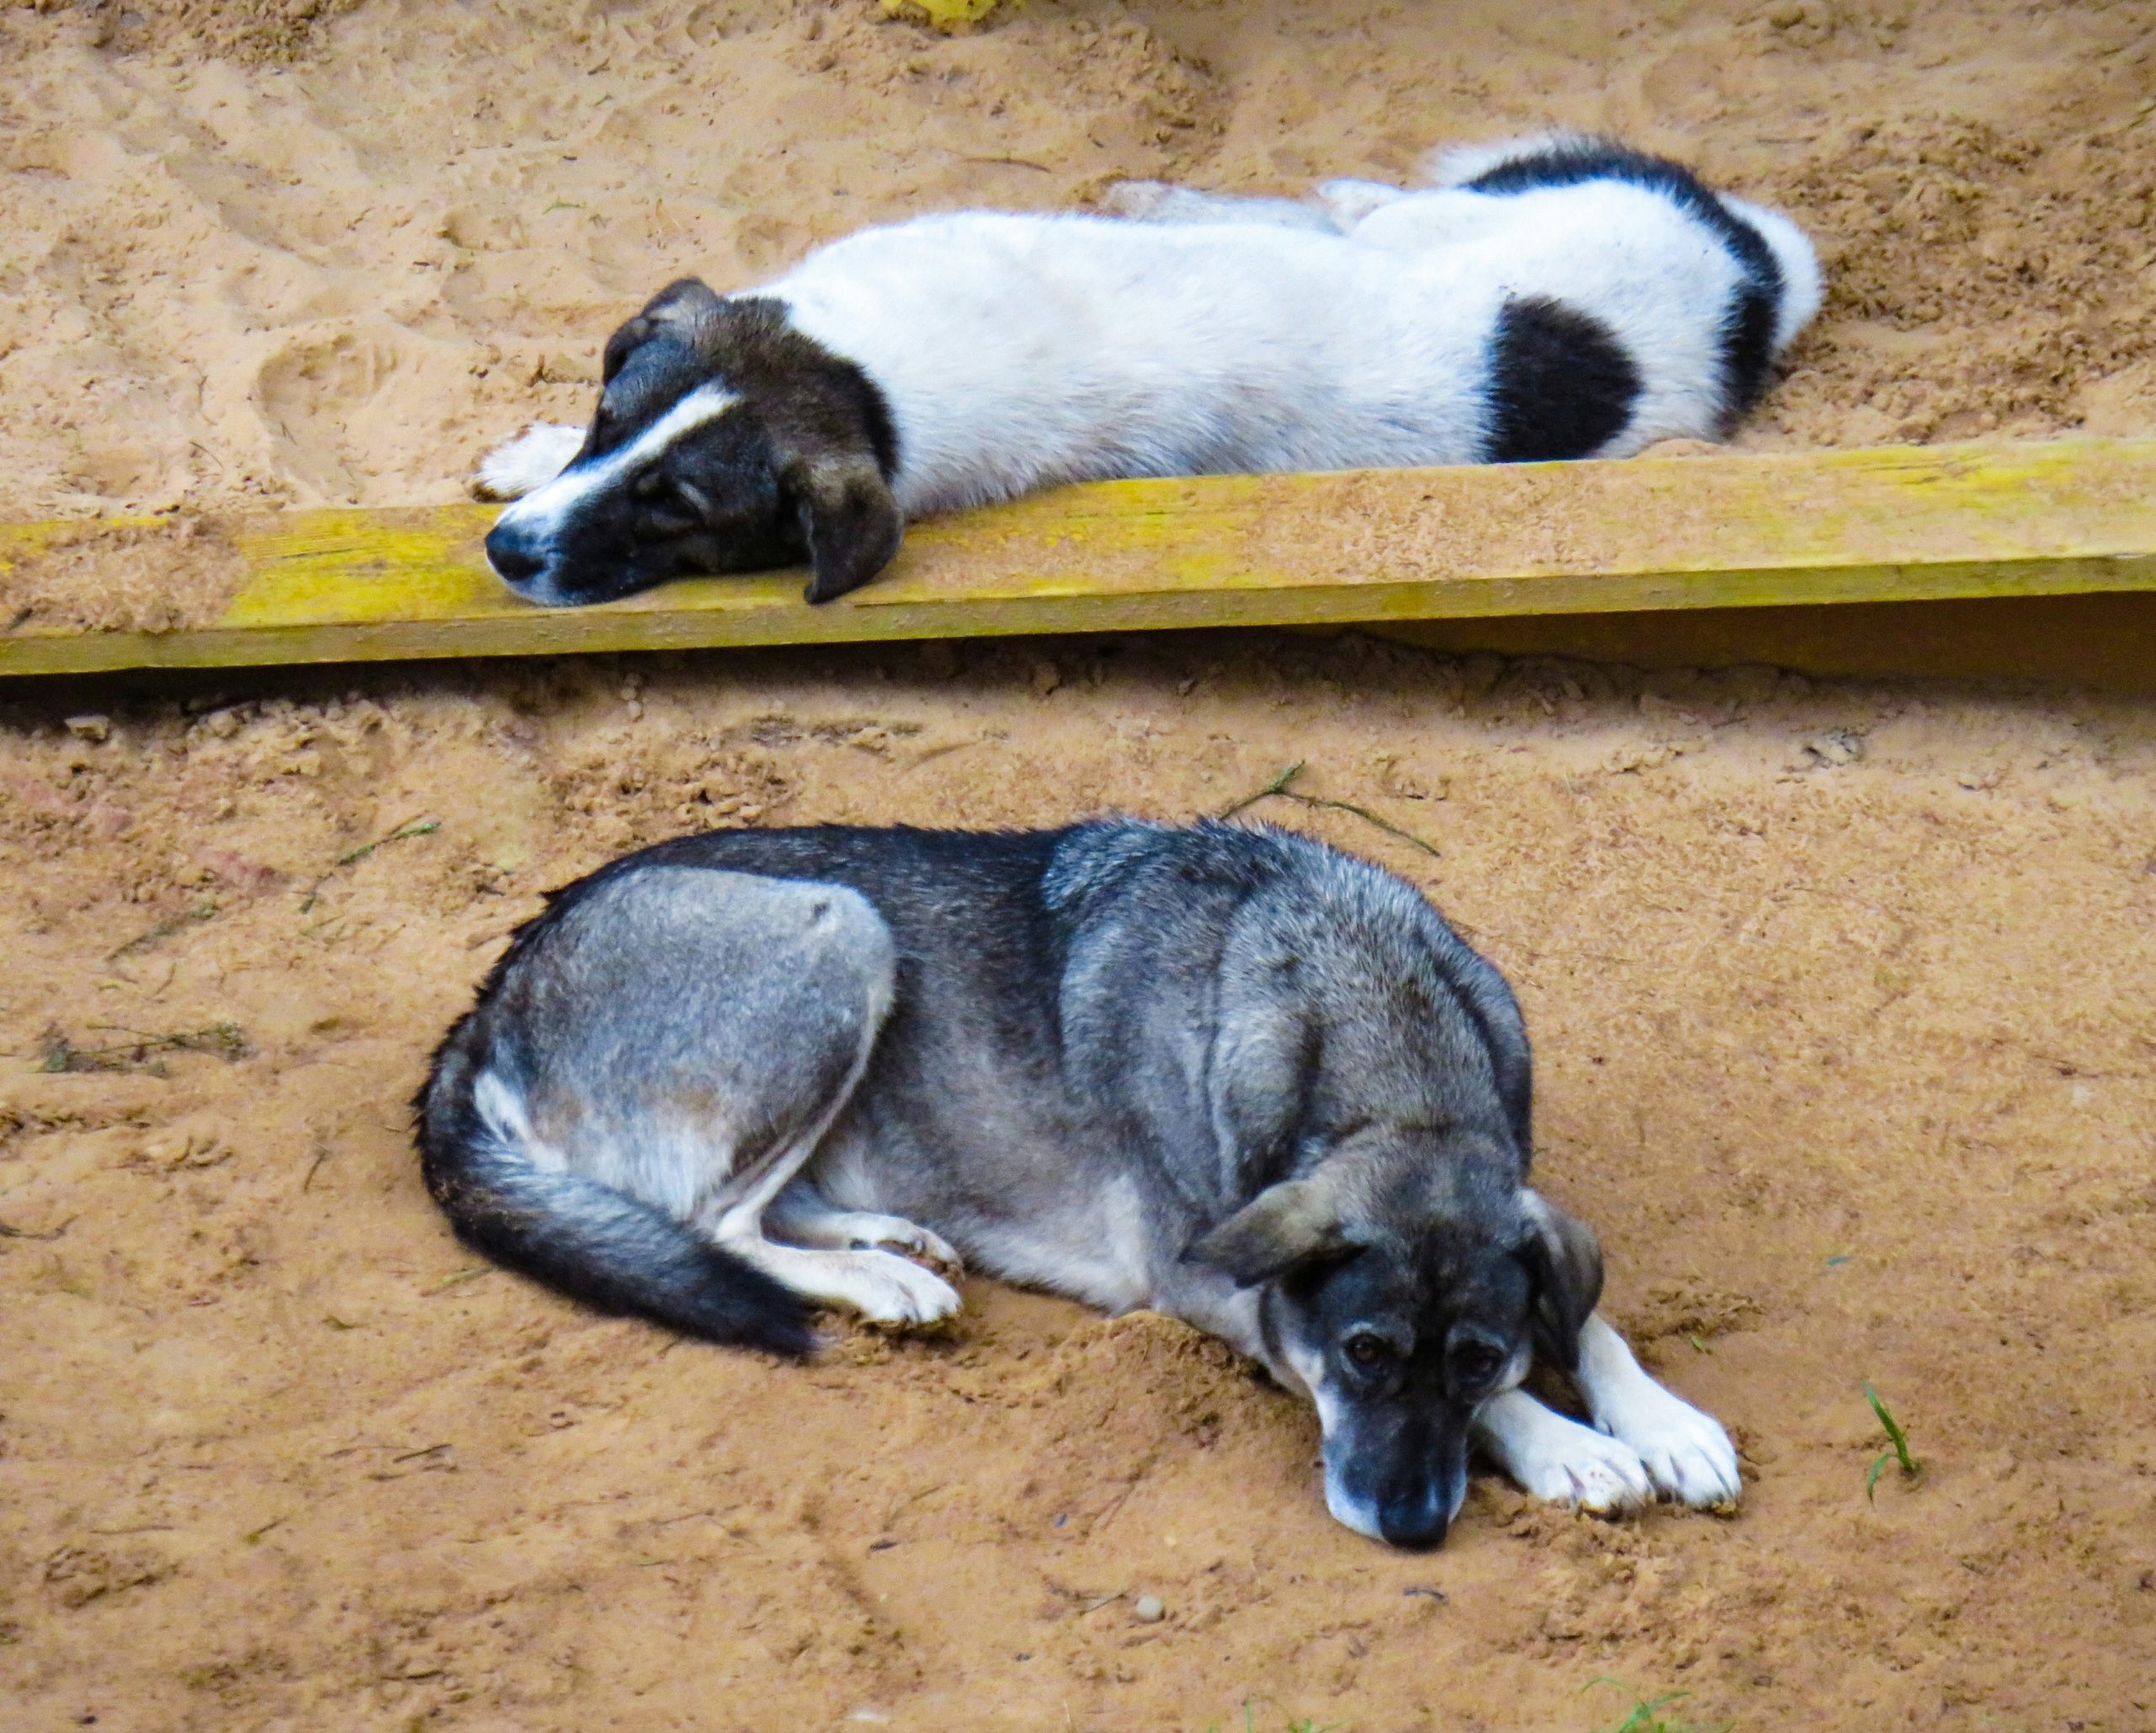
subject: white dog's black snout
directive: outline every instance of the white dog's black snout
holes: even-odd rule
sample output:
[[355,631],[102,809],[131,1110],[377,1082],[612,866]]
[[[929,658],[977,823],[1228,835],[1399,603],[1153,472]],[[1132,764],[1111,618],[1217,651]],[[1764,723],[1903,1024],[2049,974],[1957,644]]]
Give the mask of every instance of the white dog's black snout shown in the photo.
[[530,533],[512,522],[498,522],[485,538],[484,547],[488,561],[496,573],[513,587],[523,587],[538,578],[546,569],[547,557]]

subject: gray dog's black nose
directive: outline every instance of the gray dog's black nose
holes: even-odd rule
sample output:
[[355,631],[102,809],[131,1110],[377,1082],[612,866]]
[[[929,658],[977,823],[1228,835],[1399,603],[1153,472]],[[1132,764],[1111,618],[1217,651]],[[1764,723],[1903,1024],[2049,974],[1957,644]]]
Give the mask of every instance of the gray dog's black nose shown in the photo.
[[1406,1549],[1422,1550],[1437,1548],[1444,1541],[1450,1521],[1449,1501],[1436,1486],[1409,1496],[1381,1502],[1378,1512],[1380,1532],[1386,1544]]
[[1441,1517],[1431,1522],[1417,1522],[1403,1525],[1381,1520],[1380,1531],[1387,1544],[1405,1550],[1430,1550],[1443,1545],[1449,1523]]
[[498,525],[486,537],[484,546],[488,562],[499,576],[512,585],[531,581],[545,569],[545,557],[521,542],[515,532]]

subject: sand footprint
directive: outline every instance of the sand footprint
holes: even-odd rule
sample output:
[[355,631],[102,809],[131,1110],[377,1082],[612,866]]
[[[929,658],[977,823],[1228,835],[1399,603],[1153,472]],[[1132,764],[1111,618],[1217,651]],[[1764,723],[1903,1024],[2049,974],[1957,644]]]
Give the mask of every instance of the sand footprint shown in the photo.
[[408,496],[411,482],[437,474],[433,458],[443,417],[469,394],[464,357],[389,322],[337,320],[283,332],[257,372],[253,398],[271,440],[276,461],[303,491],[325,501],[360,504]]

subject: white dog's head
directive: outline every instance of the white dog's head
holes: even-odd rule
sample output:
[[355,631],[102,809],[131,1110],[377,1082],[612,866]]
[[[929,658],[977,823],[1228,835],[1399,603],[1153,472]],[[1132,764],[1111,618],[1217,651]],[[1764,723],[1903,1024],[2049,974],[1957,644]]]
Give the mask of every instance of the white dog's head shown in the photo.
[[814,570],[806,600],[823,602],[863,584],[895,554],[904,526],[889,485],[897,464],[896,437],[883,395],[861,370],[792,328],[784,303],[765,296],[721,297],[696,279],[674,283],[611,336],[604,352],[602,396],[582,448],[560,475],[505,508],[485,541],[492,567],[520,595],[553,606],[606,601],[680,576],[771,568],[806,560]]

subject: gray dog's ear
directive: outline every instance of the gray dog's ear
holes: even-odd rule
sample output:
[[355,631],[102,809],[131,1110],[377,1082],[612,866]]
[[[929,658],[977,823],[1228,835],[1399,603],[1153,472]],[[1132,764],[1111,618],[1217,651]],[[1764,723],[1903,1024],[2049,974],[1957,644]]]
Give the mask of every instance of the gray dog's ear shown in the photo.
[[864,585],[895,556],[903,537],[903,519],[891,491],[873,457],[865,453],[828,452],[782,456],[778,477],[794,501],[813,572],[803,598],[811,604],[826,601]]
[[698,278],[684,278],[671,283],[653,297],[638,314],[617,328],[608,339],[602,357],[602,385],[611,384],[631,355],[664,328],[692,325],[719,307],[720,297]]
[[1577,1370],[1579,1332],[1598,1304],[1603,1283],[1603,1264],[1598,1240],[1590,1228],[1529,1189],[1519,1195],[1531,1230],[1520,1251],[1533,1284],[1532,1336],[1536,1356],[1568,1373]]
[[1342,1224],[1334,1189],[1318,1179],[1304,1179],[1277,1183],[1193,1243],[1185,1254],[1187,1259],[1211,1265],[1227,1273],[1240,1287],[1251,1287],[1274,1279],[1313,1261],[1339,1256],[1351,1248]]

